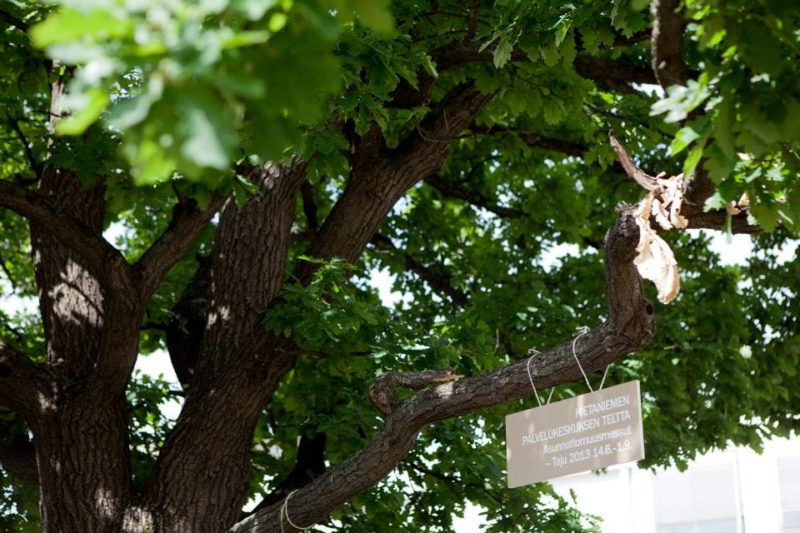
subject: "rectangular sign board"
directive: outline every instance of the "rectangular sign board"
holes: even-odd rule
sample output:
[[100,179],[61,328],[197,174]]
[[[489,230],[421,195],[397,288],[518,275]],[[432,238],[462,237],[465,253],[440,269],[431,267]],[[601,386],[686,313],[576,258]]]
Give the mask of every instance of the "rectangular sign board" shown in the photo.
[[506,430],[508,486],[512,488],[564,476],[575,473],[643,459],[644,453],[639,381],[633,381],[543,406],[512,414],[506,417]]

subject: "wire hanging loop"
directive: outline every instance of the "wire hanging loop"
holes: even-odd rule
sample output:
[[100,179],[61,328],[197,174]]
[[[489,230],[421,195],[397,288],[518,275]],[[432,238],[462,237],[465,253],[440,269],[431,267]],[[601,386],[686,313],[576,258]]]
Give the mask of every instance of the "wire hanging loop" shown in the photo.
[[[580,334],[575,337],[572,344],[572,353],[579,369],[590,391],[590,392],[594,392],[587,375],[582,367],[576,352],[576,344],[579,338],[589,333],[590,329],[588,326],[582,326],[579,328]],[[602,389],[602,383],[601,386]]]
[[[531,354],[527,362],[526,367],[529,379],[531,385],[539,407],[543,406],[534,383],[531,372],[530,365],[534,357],[542,354],[535,348],[531,348],[527,353]],[[551,388],[545,405],[549,405],[552,398],[554,389]]]
[[611,365],[607,365],[604,371],[602,379],[598,390],[602,390],[604,386],[608,373],[609,369]]
[[287,523],[297,530],[304,531],[308,530],[311,526],[306,527],[302,527],[294,523],[291,519],[289,515],[288,508],[288,503],[291,496],[298,490],[292,490],[287,496],[284,501],[280,510],[280,519],[281,533],[285,533],[284,522],[284,518]]

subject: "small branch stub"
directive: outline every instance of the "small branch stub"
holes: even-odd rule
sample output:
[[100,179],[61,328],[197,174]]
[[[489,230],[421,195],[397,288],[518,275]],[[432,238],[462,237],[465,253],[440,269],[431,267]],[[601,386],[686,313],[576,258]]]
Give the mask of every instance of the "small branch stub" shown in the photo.
[[389,372],[381,375],[371,385],[368,392],[368,397],[371,403],[387,416],[392,413],[400,401],[394,394],[394,389],[400,387],[418,390],[431,385],[455,381],[463,377],[454,373],[453,369],[428,370],[417,372]]

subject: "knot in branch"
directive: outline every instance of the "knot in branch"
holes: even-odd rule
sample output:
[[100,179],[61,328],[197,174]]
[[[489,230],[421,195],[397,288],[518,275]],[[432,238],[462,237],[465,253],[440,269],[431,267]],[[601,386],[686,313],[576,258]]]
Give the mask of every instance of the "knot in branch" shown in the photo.
[[414,372],[389,372],[381,375],[371,385],[368,392],[368,397],[371,403],[387,416],[391,414],[401,401],[394,395],[394,389],[400,387],[418,390],[434,384],[443,383],[458,380],[463,376],[455,374],[452,369],[429,370]]

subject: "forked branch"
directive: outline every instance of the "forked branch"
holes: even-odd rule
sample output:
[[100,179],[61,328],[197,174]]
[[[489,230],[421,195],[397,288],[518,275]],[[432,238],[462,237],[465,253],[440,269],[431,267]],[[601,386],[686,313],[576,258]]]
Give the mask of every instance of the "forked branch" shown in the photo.
[[116,267],[127,269],[127,264],[121,253],[101,236],[91,231],[87,227],[67,213],[59,211],[37,192],[6,181],[0,181],[0,207],[6,207],[46,229],[62,243],[85,260],[88,267],[98,274],[107,273]]
[[172,218],[169,225],[162,235],[155,241],[133,267],[140,280],[141,298],[146,300],[158,286],[172,266],[182,258],[226,200],[224,196],[214,193],[207,206],[200,208],[195,200],[183,196],[173,210]]

